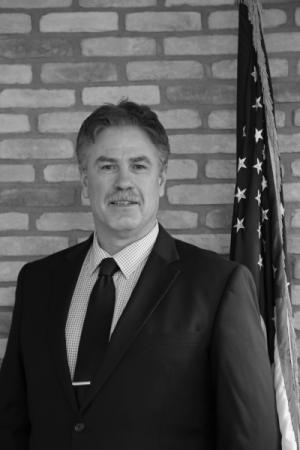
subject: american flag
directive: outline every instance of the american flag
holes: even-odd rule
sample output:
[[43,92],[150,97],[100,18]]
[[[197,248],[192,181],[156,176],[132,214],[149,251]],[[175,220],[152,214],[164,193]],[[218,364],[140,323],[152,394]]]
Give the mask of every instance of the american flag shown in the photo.
[[239,6],[238,67],[237,96],[237,171],[232,224],[230,257],[247,266],[253,275],[256,284],[263,329],[266,335],[266,340],[270,361],[274,369],[274,385],[276,392],[277,409],[282,438],[282,450],[299,450],[299,418],[297,360],[294,329],[292,323],[292,312],[288,279],[284,211],[280,164],[271,81],[261,24],[261,9],[258,0],[242,0]]

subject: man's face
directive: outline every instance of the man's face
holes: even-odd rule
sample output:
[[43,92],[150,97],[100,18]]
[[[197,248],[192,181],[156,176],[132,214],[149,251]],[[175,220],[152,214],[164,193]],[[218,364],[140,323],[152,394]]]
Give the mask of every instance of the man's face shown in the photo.
[[90,199],[91,207],[98,237],[101,241],[107,238],[127,239],[134,241],[146,235],[154,226],[159,205],[159,197],[163,196],[166,179],[166,173],[161,168],[158,150],[151,141],[143,130],[133,126],[124,126],[120,127],[110,127],[101,132],[95,141],[86,152],[87,156],[86,170],[82,172],[81,178],[83,187],[83,195]]

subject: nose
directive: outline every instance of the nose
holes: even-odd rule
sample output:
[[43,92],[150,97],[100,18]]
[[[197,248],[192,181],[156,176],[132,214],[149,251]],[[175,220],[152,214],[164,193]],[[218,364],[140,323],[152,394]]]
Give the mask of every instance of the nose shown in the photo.
[[128,189],[132,187],[133,185],[130,172],[127,167],[120,167],[115,182],[117,188],[120,189]]

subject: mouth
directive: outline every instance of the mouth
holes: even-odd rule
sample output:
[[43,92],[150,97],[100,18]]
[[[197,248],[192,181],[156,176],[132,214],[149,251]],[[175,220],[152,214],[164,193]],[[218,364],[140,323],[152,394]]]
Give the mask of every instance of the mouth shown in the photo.
[[126,200],[116,200],[114,201],[110,201],[109,204],[113,206],[125,207],[137,205],[140,204],[136,201]]

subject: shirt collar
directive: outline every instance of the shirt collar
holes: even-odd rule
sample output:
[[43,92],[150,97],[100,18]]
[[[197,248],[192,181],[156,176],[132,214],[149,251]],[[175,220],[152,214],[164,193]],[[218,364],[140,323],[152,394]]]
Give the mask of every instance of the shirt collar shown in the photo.
[[113,255],[111,255],[100,246],[98,242],[96,232],[94,232],[92,247],[90,251],[89,268],[90,275],[92,275],[104,258],[113,257],[118,265],[125,278],[128,278],[136,269],[149,255],[158,235],[159,230],[158,221],[147,235],[124,248],[120,251]]

